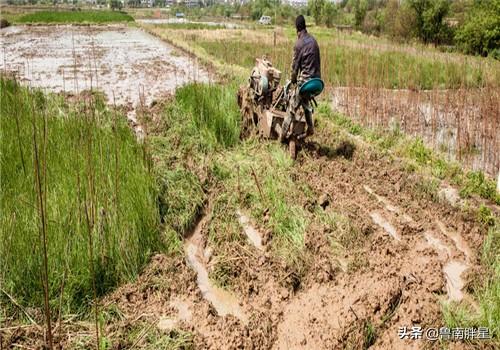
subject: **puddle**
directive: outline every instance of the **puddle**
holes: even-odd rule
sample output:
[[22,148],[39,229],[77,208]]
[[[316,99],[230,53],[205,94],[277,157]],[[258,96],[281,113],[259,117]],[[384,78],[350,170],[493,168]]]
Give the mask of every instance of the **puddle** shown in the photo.
[[464,271],[468,268],[466,264],[458,261],[449,261],[443,268],[443,272],[445,276],[447,282],[446,286],[449,299],[453,301],[459,301],[463,299],[464,295],[462,291],[464,286],[464,282],[461,276]]
[[239,210],[238,209],[237,214],[239,218],[239,221],[243,228],[245,233],[248,238],[257,249],[261,250],[265,249],[262,243],[262,236],[260,232],[258,231],[251,225],[249,217],[245,215]]
[[404,213],[403,212],[400,208],[394,205],[385,197],[381,196],[374,192],[374,190],[369,187],[370,186],[364,185],[363,187],[366,192],[372,195],[376,198],[378,202],[382,203],[384,205],[385,209],[389,211],[399,215],[407,222],[412,222],[413,220],[410,216]]
[[[461,276],[463,272],[467,270],[469,267],[467,263],[454,260],[449,260],[452,255],[451,249],[448,245],[444,243],[438,238],[434,236],[431,232],[427,231],[424,234],[428,244],[432,247],[439,253],[443,253],[447,256],[445,258],[441,257],[446,262],[442,269],[446,282],[446,288],[449,300],[454,301],[461,301],[465,296],[471,305],[475,305],[474,301],[463,293],[462,290],[465,284]],[[437,220],[441,230],[445,229],[444,224]],[[451,238],[449,234],[447,236]]]
[[468,261],[471,258],[472,254],[471,250],[466,242],[460,234],[454,231],[448,230],[444,224],[444,223],[439,220],[436,220],[436,223],[439,228],[443,234],[451,239],[454,243],[458,250],[460,250],[465,256]]
[[399,241],[401,240],[401,239],[395,228],[382,216],[377,212],[373,212],[369,214],[371,218],[372,218],[373,222],[382,228],[390,235],[395,239]]
[[435,237],[431,232],[427,231],[424,234],[424,235],[429,245],[430,245],[437,250],[442,252],[446,254],[446,258],[448,259],[451,255],[451,251],[449,247],[443,243],[440,239]]
[[180,299],[175,299],[170,302],[170,306],[176,309],[178,313],[178,316],[179,320],[186,321],[190,321],[192,317],[192,314],[188,304],[184,301]]
[[177,327],[178,323],[177,320],[170,318],[163,318],[158,321],[157,326],[158,329],[165,332],[169,332]]
[[202,235],[201,230],[203,225],[206,220],[206,216],[201,220],[199,221],[190,237],[186,238],[184,246],[185,251],[188,264],[194,269],[197,274],[197,284],[202,293],[203,297],[213,305],[219,316],[225,316],[230,314],[240,319],[243,323],[247,323],[247,317],[241,308],[237,299],[234,295],[224,290],[213,285],[210,280],[204,259],[204,251],[201,245],[202,239]]

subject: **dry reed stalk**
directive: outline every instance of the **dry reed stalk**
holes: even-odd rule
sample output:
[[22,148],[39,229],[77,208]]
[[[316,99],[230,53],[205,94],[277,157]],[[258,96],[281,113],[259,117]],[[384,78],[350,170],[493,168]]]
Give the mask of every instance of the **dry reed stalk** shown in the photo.
[[[36,121],[35,107],[32,101],[32,115],[33,137],[34,158],[35,184],[37,196],[37,200],[40,223],[39,227],[43,253],[43,258],[42,281],[44,293],[44,311],[46,320],[47,332],[47,336],[49,349],[53,350],[53,342],[51,320],[51,315],[49,302],[48,273],[47,231],[46,212],[46,191],[44,194],[44,189],[47,186],[41,182],[46,181],[46,177],[42,178],[46,173],[46,158],[43,165],[40,164],[39,154],[39,150]],[[46,143],[46,129],[44,132],[44,143]]]
[[86,139],[87,143],[85,149],[87,177],[88,190],[85,194],[84,203],[84,211],[86,223],[88,239],[89,261],[89,266],[92,278],[93,300],[95,322],[96,342],[96,349],[99,350],[100,343],[98,319],[98,306],[96,286],[94,263],[93,238],[93,234],[95,222],[95,213],[96,207],[95,194],[94,173],[92,157],[93,144],[92,133],[90,129],[93,125],[94,117],[88,115],[89,108],[92,114],[94,111],[94,107],[90,101],[91,107],[88,106],[89,101],[85,100],[85,110],[86,132],[87,132]]

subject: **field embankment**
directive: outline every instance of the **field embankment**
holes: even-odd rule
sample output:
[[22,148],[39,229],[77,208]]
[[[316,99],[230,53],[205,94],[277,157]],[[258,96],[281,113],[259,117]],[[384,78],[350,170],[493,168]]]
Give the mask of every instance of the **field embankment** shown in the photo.
[[103,10],[74,10],[72,11],[39,11],[23,15],[18,17],[15,22],[22,24],[98,24],[122,22],[132,22],[135,20],[131,16],[124,12]]

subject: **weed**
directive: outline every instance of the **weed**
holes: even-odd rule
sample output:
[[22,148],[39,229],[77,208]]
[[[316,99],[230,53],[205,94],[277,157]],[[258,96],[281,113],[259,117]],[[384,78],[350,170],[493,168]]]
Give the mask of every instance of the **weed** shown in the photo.
[[375,327],[371,322],[367,321],[366,320],[364,327],[364,332],[363,349],[369,349],[375,342],[377,338],[376,328]]
[[408,146],[406,151],[409,157],[415,160],[418,164],[422,165],[426,164],[430,164],[431,160],[431,154],[430,150],[426,147],[425,146],[422,139],[418,138],[417,138],[410,144]]
[[492,212],[490,208],[489,208],[483,204],[481,204],[478,211],[478,221],[483,224],[489,226],[493,226],[495,222],[495,217]]
[[159,183],[159,208],[161,217],[163,221],[167,226],[172,228],[181,235],[191,227],[204,201],[204,193],[199,180],[197,176],[181,167],[173,170],[165,170],[159,173],[157,180]]
[[239,139],[239,124],[240,116],[234,93],[236,89],[235,85],[229,86],[225,86],[193,83],[176,90],[176,100],[186,114],[190,116],[192,121],[199,132],[201,137],[211,140],[212,144],[219,144],[225,147],[231,146],[237,143]]
[[469,197],[473,194],[477,194],[482,197],[489,199],[493,201],[498,205],[500,205],[500,195],[497,193],[496,188],[494,181],[487,179],[481,171],[470,171],[465,177],[460,193],[461,197]]

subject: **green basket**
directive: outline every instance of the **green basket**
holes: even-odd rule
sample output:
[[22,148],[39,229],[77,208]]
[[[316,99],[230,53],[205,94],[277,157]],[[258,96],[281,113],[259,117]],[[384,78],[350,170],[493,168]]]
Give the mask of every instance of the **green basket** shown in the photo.
[[319,78],[312,78],[303,84],[300,88],[299,93],[304,95],[306,94],[310,96],[316,96],[320,94],[323,91],[324,87],[324,82]]

